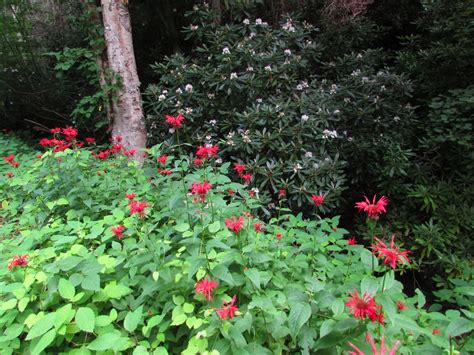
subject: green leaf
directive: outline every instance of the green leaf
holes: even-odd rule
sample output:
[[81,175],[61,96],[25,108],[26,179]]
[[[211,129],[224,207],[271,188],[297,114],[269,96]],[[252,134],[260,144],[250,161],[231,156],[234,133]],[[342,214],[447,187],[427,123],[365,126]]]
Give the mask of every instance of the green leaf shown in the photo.
[[189,230],[190,229],[190,225],[187,223],[182,223],[180,224],[179,224],[175,226],[175,230],[182,233]]
[[159,347],[154,350],[153,355],[167,355],[169,354],[166,348],[162,347]]
[[325,335],[319,339],[317,341],[314,346],[314,350],[326,349],[334,346],[339,343],[345,338],[343,334],[337,331],[331,331],[330,333]]
[[82,307],[77,310],[77,311],[75,319],[76,321],[76,325],[83,331],[91,333],[94,329],[95,319],[95,315],[92,309],[88,307]]
[[258,289],[260,289],[260,274],[258,270],[254,268],[251,268],[246,270],[245,269],[244,273],[250,280],[254,286],[255,287]]
[[425,305],[426,301],[426,299],[422,291],[417,288],[415,291],[415,292],[417,295],[417,303],[419,308],[421,308]]
[[56,320],[56,312],[52,312],[47,314],[33,325],[28,334],[26,338],[26,340],[30,340],[42,335],[52,328],[55,324]]
[[143,306],[139,306],[136,310],[132,312],[128,312],[124,320],[124,326],[126,330],[130,332],[134,332],[142,318]]
[[291,308],[288,319],[288,323],[290,331],[290,334],[295,338],[301,328],[309,319],[311,315],[311,306],[307,303],[297,303]]
[[474,328],[474,322],[463,318],[453,320],[447,327],[446,330],[447,335],[452,337],[456,337],[465,333],[467,333],[473,330]]
[[45,334],[41,337],[41,338],[34,346],[31,350],[31,355],[38,355],[53,342],[56,336],[56,329],[52,329]]
[[182,307],[184,312],[187,313],[192,313],[194,310],[194,305],[193,305],[189,303],[184,303]]
[[132,354],[133,355],[147,355],[149,354],[146,347],[145,347],[141,345],[135,348]]
[[366,293],[367,293],[373,296],[375,295],[379,287],[379,283],[378,280],[370,276],[366,276],[362,279],[361,284],[361,293],[362,295]]
[[108,298],[117,299],[119,299],[126,295],[130,294],[132,291],[130,288],[122,284],[117,284],[117,281],[113,281],[108,284],[105,287],[103,291]]
[[375,269],[378,265],[378,260],[370,251],[366,249],[362,249],[362,250],[360,254],[361,258],[361,262],[366,266],[366,269],[371,269],[372,267],[372,259],[374,259],[374,267]]
[[236,284],[234,280],[228,269],[228,267],[222,264],[219,264],[212,270],[212,274],[216,277],[232,286]]
[[119,340],[121,338],[119,334],[115,333],[107,333],[99,336],[87,346],[89,350],[100,351],[109,350],[113,348],[114,346]]
[[99,291],[100,289],[100,276],[97,274],[94,273],[86,275],[82,281],[81,285],[83,289],[93,291]]
[[194,256],[190,257],[186,260],[191,264],[189,268],[188,275],[188,279],[191,280],[192,278],[196,273],[199,269],[200,267],[204,265],[206,261],[205,257],[201,256]]
[[331,309],[333,312],[335,316],[342,314],[344,310],[344,302],[340,299],[336,299],[332,302],[331,307]]
[[215,222],[209,225],[208,228],[209,232],[213,234],[219,231],[221,227],[220,223],[219,221],[215,221]]
[[59,294],[65,299],[71,300],[75,295],[75,289],[74,287],[70,281],[63,278],[62,277],[59,281],[58,288]]

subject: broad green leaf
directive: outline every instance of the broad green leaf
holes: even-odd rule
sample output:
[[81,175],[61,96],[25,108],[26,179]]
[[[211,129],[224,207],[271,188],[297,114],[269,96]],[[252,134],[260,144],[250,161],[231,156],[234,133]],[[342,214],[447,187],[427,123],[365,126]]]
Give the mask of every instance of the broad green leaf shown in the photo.
[[303,325],[310,319],[311,315],[311,306],[307,303],[302,303],[300,302],[293,305],[290,311],[288,319],[288,323],[291,335],[294,337],[296,336]]
[[132,354],[133,355],[147,355],[149,354],[146,347],[145,347],[141,345],[135,348]]
[[190,225],[187,223],[182,223],[180,224],[179,224],[175,226],[175,230],[182,233],[189,230],[190,229]]
[[258,270],[254,268],[252,268],[244,271],[244,273],[250,280],[254,286],[255,288],[260,289],[260,274]]
[[63,278],[62,277],[59,281],[58,288],[59,294],[65,299],[72,300],[70,299],[74,298],[75,293],[75,289],[71,282],[70,281]]
[[214,222],[208,226],[208,228],[209,232],[213,234],[219,231],[221,227],[220,222],[218,221],[216,221]]
[[194,310],[194,305],[193,305],[189,303],[184,303],[182,307],[184,312],[187,313],[192,313]]
[[373,296],[375,295],[379,287],[379,284],[378,280],[370,276],[366,276],[362,279],[361,284],[361,295],[363,295],[366,293]]
[[426,301],[426,299],[422,291],[417,288],[415,291],[417,295],[417,304],[419,308],[421,308],[425,305]]
[[335,316],[342,314],[344,310],[344,302],[340,299],[336,299],[332,302],[331,307],[331,309]]
[[31,355],[38,355],[51,344],[54,340],[56,336],[56,329],[52,329],[47,332],[47,333],[43,335],[37,343],[32,347],[31,351]]
[[117,282],[116,281],[112,281],[106,285],[103,291],[108,298],[119,299],[126,295],[127,295],[133,291],[128,287],[122,284],[117,284]]
[[115,344],[119,341],[120,337],[121,339],[120,334],[114,333],[107,333],[99,336],[88,345],[87,348],[94,351],[100,351],[109,350],[113,348]]
[[124,326],[126,330],[130,332],[134,332],[136,329],[142,318],[143,306],[139,306],[136,310],[132,312],[128,312],[124,320]]
[[233,278],[228,269],[228,267],[222,264],[218,264],[212,271],[212,275],[227,283],[232,286],[236,284]]
[[100,289],[100,277],[99,275],[95,273],[90,273],[92,274],[87,274],[82,281],[81,285],[83,289],[93,291],[99,291]]
[[166,348],[162,347],[159,347],[154,350],[153,355],[167,355],[169,354]]
[[95,319],[95,315],[92,309],[88,307],[82,307],[77,310],[77,311],[75,319],[76,321],[76,325],[83,331],[91,333],[94,329]]
[[456,337],[465,333],[467,333],[473,330],[474,328],[474,321],[472,321],[462,318],[461,318],[453,320],[447,327],[446,330],[447,335],[452,337]]
[[52,312],[47,314],[42,318],[34,324],[28,333],[26,340],[30,340],[35,338],[44,334],[54,326],[56,321],[56,312]]

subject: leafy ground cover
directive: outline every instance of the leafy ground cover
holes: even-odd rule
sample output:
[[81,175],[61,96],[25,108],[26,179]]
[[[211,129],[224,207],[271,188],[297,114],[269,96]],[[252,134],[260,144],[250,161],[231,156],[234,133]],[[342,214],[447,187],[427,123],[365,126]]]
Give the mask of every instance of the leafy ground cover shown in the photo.
[[[182,155],[179,144],[165,153],[159,144],[147,150],[143,167],[139,168],[128,157],[142,152],[124,151],[117,136],[108,147],[96,147],[93,139],[77,140],[77,130],[68,128],[54,130],[53,136],[42,140],[45,152],[24,150],[22,143],[9,135],[0,135],[1,172],[0,247],[1,254],[0,273],[0,348],[2,354],[21,353],[87,354],[92,353],[175,354],[266,354],[301,353],[305,354],[372,353],[372,345],[401,354],[468,353],[474,351],[474,340],[468,336],[474,328],[471,289],[457,290],[458,309],[444,309],[438,304],[427,304],[420,289],[410,298],[396,277],[415,262],[393,235],[373,235],[379,216],[392,207],[384,198],[359,199],[358,210],[367,216],[367,231],[372,233],[372,244],[365,246],[338,225],[338,217],[319,219],[318,213],[325,203],[323,196],[312,196],[313,218],[308,219],[287,209],[285,191],[280,191],[277,212],[270,220],[259,220],[259,191],[245,183],[246,166],[219,162],[219,146],[199,146],[192,155]],[[181,117],[168,116],[168,122],[179,132]],[[241,176],[237,182],[228,177],[231,172]]]

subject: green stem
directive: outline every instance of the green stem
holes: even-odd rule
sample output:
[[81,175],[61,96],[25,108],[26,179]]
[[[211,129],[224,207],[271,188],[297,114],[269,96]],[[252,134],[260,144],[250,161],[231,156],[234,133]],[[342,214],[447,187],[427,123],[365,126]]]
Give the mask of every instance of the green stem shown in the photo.
[[182,150],[179,138],[179,131],[180,130],[176,129],[176,134],[178,149],[180,157],[180,167],[181,179],[183,187],[183,191],[185,199],[186,209],[189,225],[192,226],[192,222],[191,217],[189,211],[189,200],[187,194],[187,190],[184,177],[185,176],[183,167],[183,163],[182,161],[183,157]]

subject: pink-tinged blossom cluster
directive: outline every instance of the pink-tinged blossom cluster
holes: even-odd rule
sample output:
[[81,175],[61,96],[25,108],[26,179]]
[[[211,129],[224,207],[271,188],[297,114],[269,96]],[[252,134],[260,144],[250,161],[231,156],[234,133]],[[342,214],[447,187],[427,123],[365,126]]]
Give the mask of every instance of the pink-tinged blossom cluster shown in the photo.
[[28,255],[17,255],[12,257],[8,264],[8,269],[10,270],[17,266],[25,267],[28,263],[27,261]]
[[326,198],[322,195],[314,195],[314,193],[311,197],[312,200],[316,206],[320,206],[324,203],[325,199]]
[[176,115],[178,116],[166,115],[165,114],[166,123],[167,123],[173,127],[175,129],[176,129],[180,128],[184,119],[184,116],[181,114]]
[[243,216],[237,217],[234,216],[234,217],[225,220],[225,223],[226,227],[235,233],[238,234],[243,227],[245,221]]
[[350,312],[358,319],[363,320],[367,318],[373,322],[377,321],[382,325],[384,317],[381,310],[381,306],[377,305],[374,298],[370,294],[366,293],[361,297],[358,292],[354,290],[350,295],[349,299],[345,305],[350,308]]
[[386,213],[386,207],[390,201],[383,195],[377,202],[375,194],[371,202],[365,195],[364,198],[366,200],[356,203],[355,207],[359,209],[359,211],[363,211],[367,213],[369,219],[377,220],[382,213]]
[[219,149],[217,145],[209,145],[211,144],[203,146],[198,146],[196,153],[196,156],[201,159],[209,158],[213,158],[217,156],[218,149]]
[[203,203],[206,199],[206,195],[208,192],[212,187],[212,185],[206,181],[202,182],[198,182],[191,185],[191,194],[198,197],[197,201],[198,200],[202,201]]
[[138,214],[139,217],[144,217],[145,215],[145,209],[149,207],[149,205],[144,201],[142,201],[130,200],[129,205],[128,203],[130,215],[137,214]]
[[237,312],[239,308],[235,306],[236,299],[236,295],[234,295],[230,302],[223,302],[223,304],[220,309],[217,309],[216,312],[220,319],[224,320],[235,317],[235,312]]
[[118,225],[111,228],[112,233],[120,240],[123,238],[123,233],[125,229],[126,228],[122,225]]
[[375,237],[377,243],[372,245],[373,254],[378,254],[377,257],[383,259],[383,263],[386,265],[390,265],[391,268],[395,270],[398,263],[402,264],[407,263],[411,263],[407,255],[411,251],[402,251],[399,247],[395,246],[395,235],[393,235],[391,241],[390,246],[388,246],[382,241],[379,238]]
[[213,290],[217,288],[218,285],[217,282],[207,277],[206,277],[196,283],[195,288],[195,292],[198,294],[202,294],[207,299],[205,300],[211,301],[213,298]]

